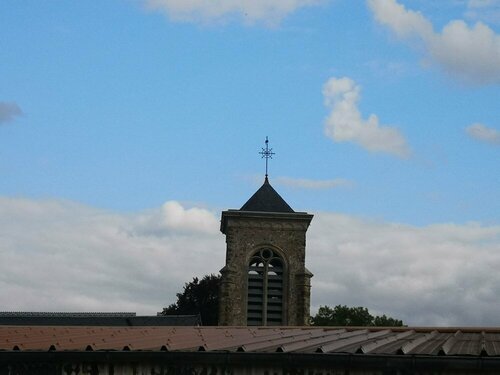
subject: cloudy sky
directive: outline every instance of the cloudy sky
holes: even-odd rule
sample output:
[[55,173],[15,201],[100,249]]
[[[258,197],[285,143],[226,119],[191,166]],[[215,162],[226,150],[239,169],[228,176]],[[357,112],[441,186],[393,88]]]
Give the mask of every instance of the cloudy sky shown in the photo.
[[240,207],[263,182],[264,164],[258,153],[267,135],[276,154],[270,164],[270,182],[295,210],[316,214],[308,233],[307,266],[313,273],[312,312],[322,305],[367,306],[372,313],[392,315],[411,325],[500,325],[500,62],[500,0],[120,0],[70,2],[7,0],[0,3],[0,311],[135,311],[140,314],[153,314],[174,301],[176,292],[193,277],[218,272],[225,260],[225,242],[218,225],[221,210]]

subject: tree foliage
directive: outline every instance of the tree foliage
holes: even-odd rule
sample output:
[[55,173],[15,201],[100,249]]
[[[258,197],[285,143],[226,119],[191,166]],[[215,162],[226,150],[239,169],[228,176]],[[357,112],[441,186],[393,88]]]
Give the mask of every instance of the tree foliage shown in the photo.
[[385,315],[379,316],[375,316],[374,319],[374,326],[382,326],[386,327],[397,326],[403,326],[403,322],[404,321],[389,317],[384,314]]
[[312,324],[318,326],[403,326],[403,321],[385,315],[379,316],[372,316],[366,307],[348,307],[345,305],[338,305],[333,308],[326,306],[320,306],[317,314],[311,318]]
[[199,314],[203,325],[217,325],[218,321],[218,294],[221,275],[210,274],[205,276],[200,280],[195,276],[191,282],[185,284],[182,293],[176,293],[177,301],[169,306],[164,308],[161,314],[166,315],[188,315]]

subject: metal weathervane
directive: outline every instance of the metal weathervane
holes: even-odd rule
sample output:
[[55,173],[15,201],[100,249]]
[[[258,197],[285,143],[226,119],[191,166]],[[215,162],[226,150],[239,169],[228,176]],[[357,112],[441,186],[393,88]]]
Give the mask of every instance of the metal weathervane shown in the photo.
[[272,159],[272,155],[276,154],[273,151],[272,153],[272,148],[269,148],[268,146],[269,140],[268,142],[268,137],[266,136],[265,144],[265,148],[262,148],[262,151],[258,153],[262,155],[263,156],[261,157],[266,159],[266,172],[265,176],[267,180],[268,174],[268,159]]

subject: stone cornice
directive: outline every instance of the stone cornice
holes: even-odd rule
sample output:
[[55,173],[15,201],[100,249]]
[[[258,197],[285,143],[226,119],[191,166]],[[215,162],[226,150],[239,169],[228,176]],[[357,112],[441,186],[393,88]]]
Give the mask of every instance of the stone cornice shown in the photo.
[[228,227],[243,228],[269,229],[274,230],[293,230],[306,231],[314,215],[303,212],[287,213],[279,213],[259,212],[232,210],[222,211],[220,231],[225,234]]

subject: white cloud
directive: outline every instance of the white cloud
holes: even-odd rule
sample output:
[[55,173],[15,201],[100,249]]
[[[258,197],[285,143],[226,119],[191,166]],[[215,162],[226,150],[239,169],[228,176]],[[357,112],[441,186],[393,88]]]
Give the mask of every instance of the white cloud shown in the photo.
[[[216,224],[220,215],[201,208],[187,209],[177,202],[171,202],[157,209],[134,214],[119,214],[60,200],[46,201],[0,198],[0,304],[3,310],[54,311],[135,311],[142,314],[153,314],[175,300],[175,293],[181,290],[184,283],[193,277],[216,272],[223,266],[225,257],[225,241]],[[308,233],[307,266],[315,275],[312,280],[312,309],[322,305],[343,304],[368,307],[372,313],[383,313],[400,318],[411,325],[500,325],[500,299],[500,226],[484,226],[476,223],[462,224],[439,224],[421,227],[363,219],[345,215],[320,212],[316,214]],[[162,215],[179,215],[188,227],[182,228],[161,222]],[[152,231],[144,230],[149,217]]]
[[461,20],[454,20],[445,25],[440,33],[435,31],[430,21],[420,13],[407,9],[395,0],[367,0],[369,5],[372,10],[377,21],[393,30],[397,36],[403,39],[420,41],[424,47],[427,57],[432,61],[436,63],[447,72],[466,82],[479,84],[500,83],[500,35],[496,34],[493,30],[482,22],[478,22],[471,27]]
[[219,223],[212,213],[204,209],[194,207],[186,209],[178,201],[168,201],[162,205],[160,209],[156,210],[152,210],[139,215],[135,229],[136,233],[143,234],[153,234],[158,236],[167,235],[173,231],[195,233],[213,233],[218,227]]
[[321,0],[219,0],[215,1],[207,0],[143,0],[147,8],[153,10],[161,11],[167,14],[172,19],[184,21],[206,21],[217,20],[228,16],[235,15],[239,16],[246,22],[251,23],[257,21],[261,21],[274,23],[298,9],[307,6],[320,4]]
[[175,300],[175,295],[191,277],[218,272],[224,261],[224,237],[219,232],[218,220],[214,214],[201,208],[187,209],[174,202],[167,202],[163,207],[135,214],[118,214],[64,201],[40,201],[0,198],[0,305],[4,310],[135,311],[142,313],[153,314]]
[[339,178],[330,180],[319,180],[296,178],[292,178],[282,176],[284,177],[277,177],[275,180],[278,185],[282,185],[291,187],[295,188],[304,189],[320,190],[331,189],[341,187],[347,187],[353,184],[348,180]]
[[479,123],[475,123],[466,128],[466,131],[468,135],[475,139],[483,142],[490,143],[496,145],[500,145],[500,131],[496,130],[497,129],[490,128],[484,125]]
[[500,265],[500,226],[488,227],[473,223],[463,225],[443,224],[422,227],[373,221],[338,214],[318,213],[312,223],[308,239],[308,264],[313,273],[312,300],[316,308],[320,305],[346,304],[352,306],[366,306],[373,312],[386,314],[403,319],[409,325],[498,325],[500,321],[497,312],[500,307],[500,302],[497,297],[500,290],[500,274],[496,271]]
[[22,110],[21,109],[16,103],[8,102],[1,102],[0,100],[0,124],[8,122],[14,120],[14,118],[23,114]]
[[395,33],[400,37],[409,37],[415,34],[424,38],[431,38],[434,33],[432,24],[419,12],[408,10],[402,5],[395,0],[368,0],[368,3],[375,15],[378,22],[390,26]]
[[395,127],[380,125],[378,118],[375,114],[371,114],[367,120],[364,120],[357,106],[360,98],[360,87],[350,78],[345,77],[343,78],[330,78],[325,84],[323,88],[323,94],[325,101],[325,105],[332,110],[325,122],[325,134],[337,142],[354,142],[371,152],[382,152],[404,157],[409,156],[410,150],[404,137]]

